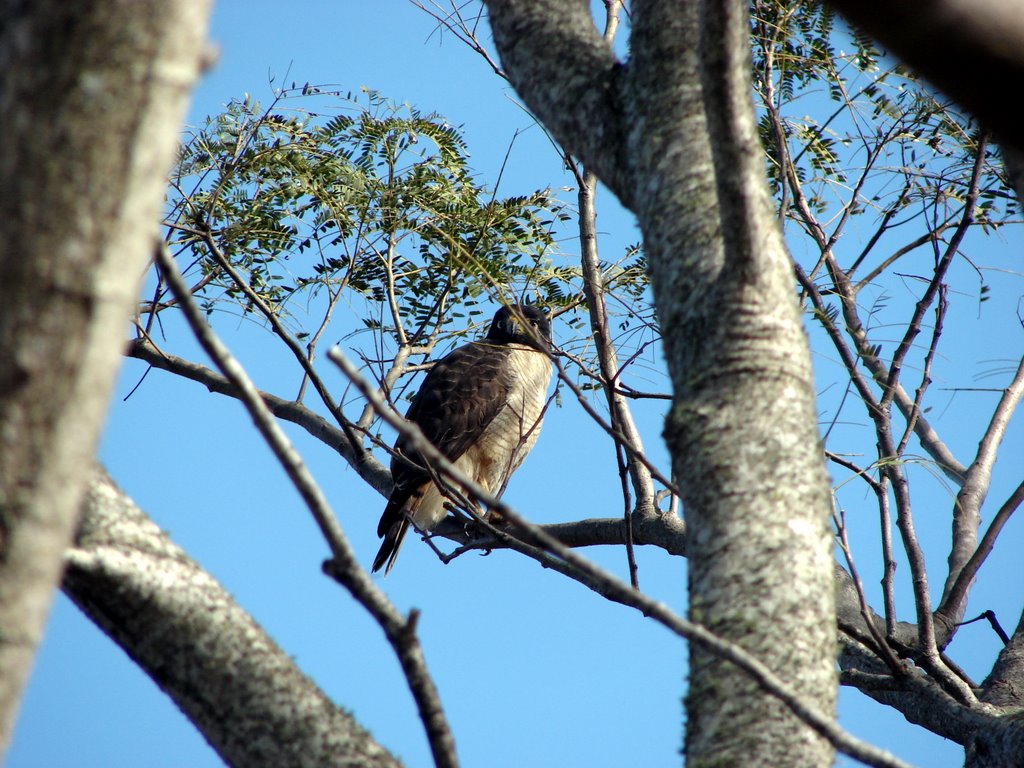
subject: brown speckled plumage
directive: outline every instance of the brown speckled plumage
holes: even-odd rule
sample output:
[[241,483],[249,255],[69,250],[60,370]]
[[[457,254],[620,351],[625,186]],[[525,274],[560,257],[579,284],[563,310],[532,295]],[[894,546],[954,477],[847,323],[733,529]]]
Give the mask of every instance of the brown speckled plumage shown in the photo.
[[[537,307],[525,306],[499,309],[486,339],[461,346],[433,364],[406,415],[451,462],[492,493],[501,493],[509,477],[528,455],[539,434],[552,366],[545,349],[551,336],[547,319]],[[420,530],[431,530],[445,517],[444,497],[431,479],[422,459],[400,436],[394,448],[409,460],[394,457],[391,467],[395,486],[378,525],[378,536],[385,538],[372,566],[375,572],[387,563],[386,573],[391,569],[411,520]],[[532,327],[523,328],[523,318]]]

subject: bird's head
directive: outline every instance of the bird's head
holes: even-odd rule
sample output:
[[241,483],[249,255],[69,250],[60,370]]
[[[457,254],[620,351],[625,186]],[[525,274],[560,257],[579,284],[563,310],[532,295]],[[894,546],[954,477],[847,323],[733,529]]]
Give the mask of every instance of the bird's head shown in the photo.
[[551,339],[550,323],[547,316],[541,308],[533,305],[522,304],[516,305],[502,306],[495,315],[486,337],[488,341],[501,344],[518,343],[541,349],[547,349]]

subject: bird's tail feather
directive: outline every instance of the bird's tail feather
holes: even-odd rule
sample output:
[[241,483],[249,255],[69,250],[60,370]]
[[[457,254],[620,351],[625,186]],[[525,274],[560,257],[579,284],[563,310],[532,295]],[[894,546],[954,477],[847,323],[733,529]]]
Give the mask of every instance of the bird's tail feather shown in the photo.
[[386,563],[385,576],[389,573],[393,566],[408,529],[409,523],[408,517],[404,515],[394,523],[384,535],[384,539],[372,565],[372,572],[376,572]]

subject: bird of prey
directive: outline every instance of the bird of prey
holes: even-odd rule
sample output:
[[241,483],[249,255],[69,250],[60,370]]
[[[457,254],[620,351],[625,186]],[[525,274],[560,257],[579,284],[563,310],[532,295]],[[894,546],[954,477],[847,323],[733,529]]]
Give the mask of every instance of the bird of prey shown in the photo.
[[[502,306],[496,313],[485,338],[458,347],[431,367],[405,415],[450,462],[489,492],[497,496],[532,448],[540,431],[552,369],[549,356],[550,324],[542,309],[531,305]],[[385,574],[389,573],[411,522],[419,531],[430,531],[446,516],[445,497],[433,480],[422,456],[399,436],[391,464],[394,488],[378,524],[377,534],[384,539],[371,568],[376,571],[386,564]]]

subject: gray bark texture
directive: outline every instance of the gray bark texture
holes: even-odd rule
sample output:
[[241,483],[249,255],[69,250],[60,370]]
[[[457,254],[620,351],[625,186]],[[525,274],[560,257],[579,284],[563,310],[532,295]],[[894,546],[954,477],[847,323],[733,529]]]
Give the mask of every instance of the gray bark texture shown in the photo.
[[[640,0],[632,5],[631,59],[620,63],[595,30],[586,5],[572,0],[488,0],[492,29],[504,67],[517,91],[540,120],[637,215],[644,239],[675,397],[665,433],[682,493],[687,524],[691,617],[757,656],[822,713],[832,714],[836,692],[834,603],[828,526],[829,492],[818,436],[809,355],[795,300],[790,263],[769,205],[750,96],[747,7],[741,2],[676,3]],[[691,647],[685,744],[688,765],[830,765],[831,748],[776,701],[727,664],[696,646]]]
[[74,548],[69,552],[64,592],[170,696],[227,764],[251,768],[286,766],[358,766],[362,768],[394,768],[400,764],[345,712],[336,707],[214,579],[189,558],[119,489],[99,471],[88,489]]
[[0,110],[5,137],[0,148],[0,428],[0,745],[8,743],[22,688],[31,666],[79,507],[123,343],[125,324],[133,313],[139,279],[153,246],[167,169],[171,166],[189,91],[198,73],[208,9],[208,0],[118,1],[5,0],[0,6]]

